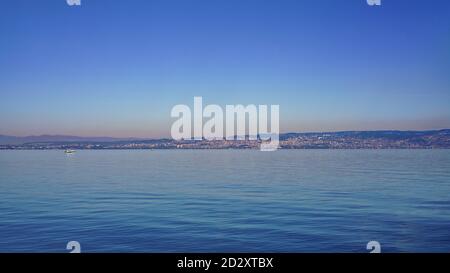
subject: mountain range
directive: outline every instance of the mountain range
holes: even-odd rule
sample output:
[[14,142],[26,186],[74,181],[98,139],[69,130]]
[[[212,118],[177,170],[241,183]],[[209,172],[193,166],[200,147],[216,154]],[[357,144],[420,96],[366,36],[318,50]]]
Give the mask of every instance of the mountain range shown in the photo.
[[125,138],[103,137],[82,137],[78,136],[56,135],[50,135],[28,136],[22,137],[16,136],[0,135],[0,145],[21,145],[27,143],[36,143],[59,142],[106,142],[127,141],[131,141],[142,140],[138,138]]

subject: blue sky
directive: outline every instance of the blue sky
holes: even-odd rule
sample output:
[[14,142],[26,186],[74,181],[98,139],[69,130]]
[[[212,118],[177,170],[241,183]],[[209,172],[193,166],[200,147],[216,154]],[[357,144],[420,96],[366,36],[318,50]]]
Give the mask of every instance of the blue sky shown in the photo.
[[193,96],[202,96],[205,104],[279,104],[281,131],[319,131],[392,129],[411,130],[450,128],[450,0],[382,0],[382,7],[369,7],[364,0],[242,0],[82,0],[81,7],[69,7],[64,0],[3,0],[0,11],[0,134],[20,135],[43,134],[64,134],[88,136],[118,136],[155,137],[168,136],[172,122],[170,111],[175,104],[193,104]]

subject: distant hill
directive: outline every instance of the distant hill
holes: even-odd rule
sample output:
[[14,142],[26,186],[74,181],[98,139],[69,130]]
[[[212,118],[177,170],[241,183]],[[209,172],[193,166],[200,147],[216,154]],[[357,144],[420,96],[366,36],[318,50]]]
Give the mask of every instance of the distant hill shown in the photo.
[[20,137],[14,136],[0,135],[0,145],[19,145],[27,143],[34,143],[57,142],[110,142],[123,141],[127,141],[140,140],[137,138],[124,138],[102,137],[82,137],[76,136],[54,135],[48,135],[32,136]]
[[327,132],[320,132],[298,133],[287,133],[279,135],[281,140],[282,140],[294,137],[300,137],[327,136],[336,138],[351,137],[351,138],[368,139],[380,138],[387,139],[408,139],[417,137],[438,136],[443,136],[450,137],[450,129],[443,129],[441,130],[413,131],[386,130],[372,131],[349,131]]

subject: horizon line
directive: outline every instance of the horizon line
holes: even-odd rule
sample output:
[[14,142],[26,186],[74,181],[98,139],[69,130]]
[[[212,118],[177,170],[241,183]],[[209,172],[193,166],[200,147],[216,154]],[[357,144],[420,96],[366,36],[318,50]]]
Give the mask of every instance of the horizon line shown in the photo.
[[[0,137],[30,138],[31,137],[64,137],[87,138],[103,138],[118,139],[129,140],[133,139],[138,140],[149,140],[166,139],[170,139],[170,136],[157,138],[153,137],[135,137],[131,136],[127,137],[119,137],[100,135],[102,136],[95,136],[91,135],[87,136],[67,134],[68,135],[62,134],[42,134],[36,135],[36,134],[21,136],[18,135],[0,134]],[[294,134],[316,134],[335,133],[358,132],[434,132],[450,130],[450,128],[441,128],[437,129],[413,130],[385,129],[363,130],[347,130],[325,131],[298,131],[280,132],[279,135]]]

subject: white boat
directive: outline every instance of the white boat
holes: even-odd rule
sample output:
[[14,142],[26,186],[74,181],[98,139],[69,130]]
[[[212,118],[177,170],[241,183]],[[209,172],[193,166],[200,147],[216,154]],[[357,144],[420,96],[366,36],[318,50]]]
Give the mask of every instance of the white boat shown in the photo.
[[66,155],[67,154],[71,154],[75,153],[75,150],[71,150],[69,149],[64,151]]

